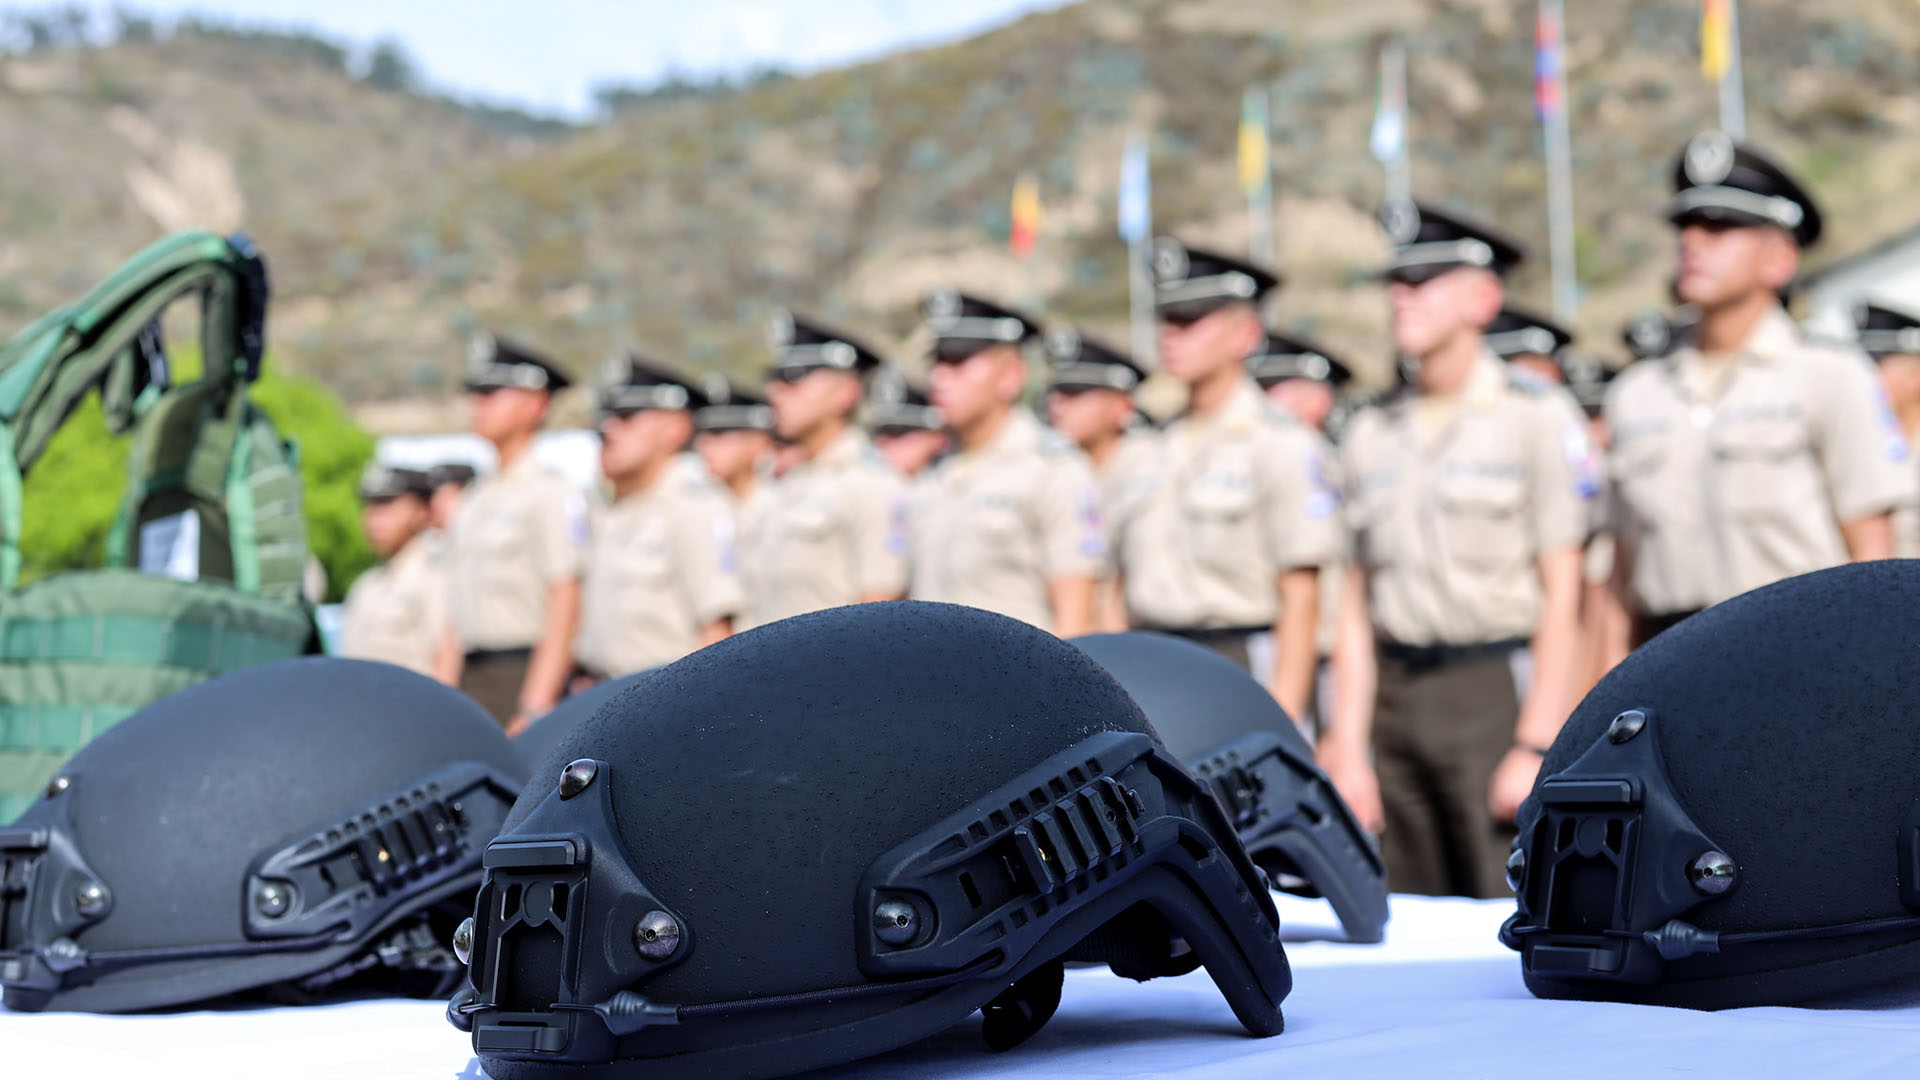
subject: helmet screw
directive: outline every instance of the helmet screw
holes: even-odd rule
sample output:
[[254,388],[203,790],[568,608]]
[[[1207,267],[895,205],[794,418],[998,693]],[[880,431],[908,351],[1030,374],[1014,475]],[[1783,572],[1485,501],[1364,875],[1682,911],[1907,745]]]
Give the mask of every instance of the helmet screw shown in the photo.
[[1524,880],[1527,860],[1524,849],[1516,846],[1510,854],[1505,864],[1506,872],[1506,881],[1510,889],[1518,893]]
[[88,917],[99,916],[107,910],[109,898],[106,889],[98,882],[90,881],[81,885],[76,891],[74,897],[74,905],[80,915]]
[[253,901],[255,909],[261,916],[268,918],[277,918],[285,914],[291,906],[291,893],[288,887],[280,883],[269,881],[261,884],[254,890]]
[[1636,737],[1646,727],[1647,715],[1644,711],[1635,709],[1622,712],[1615,717],[1610,724],[1607,733],[1609,741],[1614,744],[1622,744]]
[[673,916],[662,910],[652,910],[640,919],[634,932],[636,950],[645,958],[656,961],[666,960],[677,951],[682,937],[681,926]]
[[49,780],[44,791],[44,798],[51,799],[67,791],[72,786],[72,777],[62,774],[54,777]]
[[898,900],[889,900],[878,903],[873,914],[873,925],[876,936],[885,944],[898,947],[908,945],[918,933],[920,918],[919,913],[912,904]]
[[457,927],[451,939],[451,945],[456,957],[462,965],[468,965],[471,961],[475,925],[473,917],[467,917]]
[[558,791],[563,800],[570,799],[585,790],[593,781],[597,774],[597,764],[589,759],[580,759],[572,762],[565,767],[559,783]]
[[1737,870],[1736,863],[1727,855],[1715,849],[1701,854],[1689,866],[1689,878],[1696,891],[1709,896],[1718,896],[1724,894],[1734,886]]

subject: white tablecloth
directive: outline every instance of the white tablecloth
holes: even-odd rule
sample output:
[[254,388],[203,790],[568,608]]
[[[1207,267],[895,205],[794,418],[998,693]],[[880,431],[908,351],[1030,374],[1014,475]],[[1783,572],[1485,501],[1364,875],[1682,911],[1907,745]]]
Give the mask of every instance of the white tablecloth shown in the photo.
[[[990,1055],[979,1043],[977,1017],[931,1040],[843,1071],[853,1077],[1240,1077],[1275,1080],[1323,1077],[1591,1077],[1615,1080],[1652,1075],[1837,1077],[1920,1075],[1920,988],[1873,994],[1815,1009],[1764,1008],[1714,1013],[1533,999],[1522,986],[1518,959],[1493,937],[1512,904],[1396,897],[1388,940],[1371,948],[1310,940],[1287,945],[1296,983],[1285,1005],[1287,1031],[1266,1041],[1247,1037],[1203,972],[1139,985],[1093,969],[1069,972],[1059,1013],[1039,1034],[1012,1052]],[[465,1037],[445,1024],[439,1002],[366,1001],[325,1007],[197,1012],[162,1016],[0,1015],[0,1076],[89,1080],[209,1080],[228,1077],[266,1080],[481,1079]],[[1335,926],[1324,905],[1281,897],[1289,938]]]

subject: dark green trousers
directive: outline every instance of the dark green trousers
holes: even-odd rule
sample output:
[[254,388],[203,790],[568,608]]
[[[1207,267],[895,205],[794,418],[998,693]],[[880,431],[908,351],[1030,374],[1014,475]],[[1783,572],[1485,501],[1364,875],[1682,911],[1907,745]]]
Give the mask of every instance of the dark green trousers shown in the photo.
[[1393,892],[1494,898],[1512,895],[1505,882],[1505,865],[1515,833],[1512,826],[1496,822],[1487,806],[1489,785],[1494,769],[1512,746],[1519,705],[1509,657],[1499,653],[1417,670],[1383,655],[1380,660],[1372,743],[1386,825],[1381,839],[1389,889]]

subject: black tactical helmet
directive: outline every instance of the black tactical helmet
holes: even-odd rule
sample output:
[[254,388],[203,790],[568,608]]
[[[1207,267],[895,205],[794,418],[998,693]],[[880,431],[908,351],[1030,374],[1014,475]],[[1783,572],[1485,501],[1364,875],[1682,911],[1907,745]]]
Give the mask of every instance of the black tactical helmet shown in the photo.
[[1910,671],[1920,643],[1920,562],[1890,561],[1836,568],[1788,580],[1727,601],[1675,626],[1629,657],[1582,701],[1546,756],[1534,794],[1523,806],[1509,874],[1518,894],[1518,913],[1502,928],[1502,941],[1521,952],[1525,983],[1542,997],[1614,1000],[1710,1009],[1804,1001],[1920,973],[1920,733],[1920,685]]
[[1005,617],[959,606],[904,602],[832,609],[759,627],[665,667],[604,707],[560,746],[571,762],[546,785],[531,784],[488,854],[475,920],[455,941],[471,951],[470,982],[448,1008],[496,1079],[591,1076],[781,1075],[854,1060],[913,1042],[980,1010],[988,1046],[1010,1048],[1039,1028],[1058,1005],[1063,960],[1095,960],[1137,980],[1206,966],[1241,1022],[1256,1035],[1277,1034],[1291,981],[1270,897],[1213,796],[1161,747],[1138,708],[1095,662],[1046,633]]
[[[570,697],[511,739],[512,743],[529,769],[536,769],[556,751],[562,741],[604,705],[652,673],[656,668],[615,679],[604,680],[587,689]],[[541,781],[543,785],[549,781],[543,777]]]
[[340,984],[427,996],[449,992],[459,965],[440,946],[479,882],[481,853],[523,785],[526,772],[499,728],[460,693],[395,666],[343,659],[307,658],[249,668],[182,690],[135,713],[81,750],[15,824],[0,831],[0,981],[8,1009],[119,1012],[181,1005],[246,992],[280,1001],[305,1000]]
[[1246,672],[1216,652],[1180,638],[1155,633],[1135,632],[1078,637],[1069,641],[1106,667],[1140,706],[1169,750],[1215,790],[1253,859],[1277,890],[1327,899],[1353,942],[1382,941],[1389,912],[1384,865],[1374,844],[1314,760],[1312,749],[1283,708]]

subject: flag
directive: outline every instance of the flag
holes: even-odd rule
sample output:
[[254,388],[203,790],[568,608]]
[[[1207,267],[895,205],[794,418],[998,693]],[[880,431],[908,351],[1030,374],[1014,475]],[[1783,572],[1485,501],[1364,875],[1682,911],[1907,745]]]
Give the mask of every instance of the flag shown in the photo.
[[1732,47],[1731,35],[1732,29],[1731,0],[1704,0],[1700,24],[1701,44],[1701,69],[1704,77],[1717,83],[1726,77],[1730,68]]
[[1011,207],[1010,247],[1014,255],[1024,258],[1032,255],[1036,245],[1041,217],[1040,197],[1037,179],[1030,173],[1022,173],[1016,181],[1013,192]]
[[1537,118],[1544,122],[1558,115],[1564,106],[1564,76],[1561,28],[1555,15],[1543,0],[1539,9],[1536,26],[1534,77],[1534,93]]
[[1255,198],[1267,191],[1270,180],[1269,147],[1270,139],[1267,104],[1267,91],[1262,87],[1248,88],[1244,95],[1239,130],[1239,169],[1242,192],[1249,198]]
[[1138,135],[1129,138],[1123,154],[1118,192],[1117,225],[1121,238],[1130,244],[1144,243],[1151,231],[1151,205],[1149,160],[1146,140]]
[[1399,160],[1405,152],[1405,97],[1404,70],[1389,60],[1390,50],[1396,50],[1397,46],[1390,46],[1381,55],[1379,91],[1376,110],[1370,137],[1370,148],[1374,157],[1384,165]]

